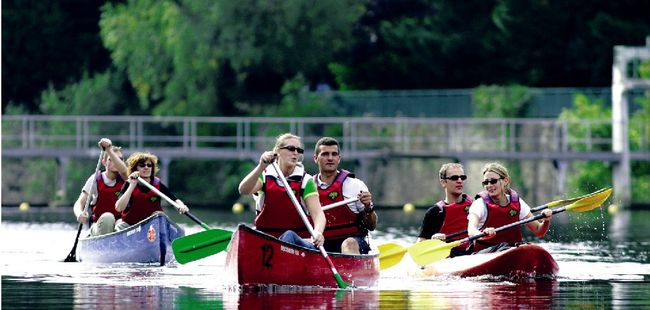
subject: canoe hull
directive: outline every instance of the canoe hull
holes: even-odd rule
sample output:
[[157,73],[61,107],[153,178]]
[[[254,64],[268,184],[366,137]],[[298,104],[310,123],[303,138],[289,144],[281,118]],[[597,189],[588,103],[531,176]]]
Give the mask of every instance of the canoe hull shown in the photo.
[[[225,268],[229,276],[242,286],[252,286],[272,284],[285,285],[337,287],[332,271],[319,251],[308,249],[281,241],[274,237],[253,229],[245,225],[239,225],[229,245]],[[378,255],[346,255],[335,253],[327,253],[344,281],[358,287],[370,287],[376,285],[379,278],[379,262]]]
[[469,255],[450,258],[428,265],[423,271],[426,276],[453,275],[463,277],[473,277],[487,275],[511,278],[555,277],[559,271],[559,267],[557,263],[550,254],[543,248],[534,244],[522,244],[522,245],[499,252],[493,253]]
[[81,262],[100,263],[142,263],[163,265],[174,259],[171,243],[174,239],[184,236],[184,230],[170,220],[168,216],[163,213],[157,213],[144,220],[124,230],[100,236],[80,238],[77,253],[77,257]]

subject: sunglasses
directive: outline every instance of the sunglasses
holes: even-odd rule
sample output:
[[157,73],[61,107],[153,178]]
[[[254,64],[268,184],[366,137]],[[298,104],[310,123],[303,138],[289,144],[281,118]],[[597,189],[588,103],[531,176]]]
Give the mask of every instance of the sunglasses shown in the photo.
[[485,186],[489,184],[492,184],[493,185],[497,183],[501,178],[497,178],[499,179],[490,179],[484,180],[483,179],[482,184]]
[[299,147],[291,146],[285,146],[283,147],[278,148],[281,149],[285,149],[291,152],[297,151],[299,154],[303,154],[305,150]]
[[145,166],[150,168],[154,166],[152,163],[138,163],[138,165],[136,165],[140,168],[144,168]]
[[443,179],[455,181],[458,181],[459,179],[463,181],[467,179],[467,176],[465,175],[452,175],[454,176],[444,177]]

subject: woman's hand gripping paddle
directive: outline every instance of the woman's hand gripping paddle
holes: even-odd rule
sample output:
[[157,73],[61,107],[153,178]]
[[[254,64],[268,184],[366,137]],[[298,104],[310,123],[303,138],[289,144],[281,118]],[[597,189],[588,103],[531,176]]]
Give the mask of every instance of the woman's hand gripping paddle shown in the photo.
[[[233,233],[230,231],[219,229],[213,229],[189,212],[184,212],[185,215],[205,229],[206,231],[179,238],[172,241],[172,248],[176,259],[179,263],[183,264],[207,257],[218,253],[226,249]],[[169,198],[148,182],[138,176],[138,181],[153,191],[177,209],[180,209],[177,203]]]

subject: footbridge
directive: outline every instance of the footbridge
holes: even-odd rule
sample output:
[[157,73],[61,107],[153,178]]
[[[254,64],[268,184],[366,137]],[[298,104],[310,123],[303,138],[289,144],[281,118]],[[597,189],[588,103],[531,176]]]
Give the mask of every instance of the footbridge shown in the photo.
[[[312,157],[314,143],[323,136],[332,136],[341,141],[344,158],[362,160],[404,158],[444,158],[461,162],[473,160],[553,160],[563,177],[570,161],[600,160],[620,165],[623,153],[613,151],[612,120],[498,119],[478,118],[338,117],[326,118],[297,117],[285,118],[255,117],[163,117],[141,116],[78,116],[2,115],[2,158],[44,157],[56,159],[63,172],[70,160],[77,158],[95,158],[100,153],[96,142],[103,137],[109,137],[115,144],[123,147],[126,155],[136,151],[150,151],[161,158],[162,178],[167,179],[166,168],[171,161],[182,159],[222,159],[257,160],[263,151],[272,149],[276,135],[287,132],[301,136],[306,148],[305,157]],[[629,131],[639,132],[630,142],[629,160],[634,161],[650,161],[650,139],[646,124],[629,122]],[[64,189],[66,178],[63,173],[58,178]]]

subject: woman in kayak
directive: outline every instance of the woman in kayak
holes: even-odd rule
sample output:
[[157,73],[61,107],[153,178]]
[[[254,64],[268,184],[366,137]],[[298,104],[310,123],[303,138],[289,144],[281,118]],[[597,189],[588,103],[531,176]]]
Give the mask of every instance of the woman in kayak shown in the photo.
[[[441,166],[439,173],[439,183],[445,192],[445,199],[438,202],[426,211],[420,230],[417,243],[429,239],[436,239],[446,241],[453,241],[462,239],[467,237],[468,213],[472,200],[463,192],[465,180],[467,179],[462,165],[458,163],[446,163]],[[458,256],[467,254],[466,249],[469,244],[465,243],[452,249],[450,257]]]
[[[326,224],[326,220],[320,204],[317,190],[312,176],[306,173],[302,164],[304,150],[299,137],[289,133],[285,133],[279,136],[272,151],[267,151],[262,154],[257,165],[239,184],[239,193],[245,195],[253,194],[255,199],[257,215],[255,221],[255,226],[259,230],[277,237],[281,240],[314,249],[323,245],[324,241],[323,232]],[[304,211],[307,211],[313,221],[314,235],[309,242],[301,238],[309,238],[310,234],[280,180],[274,168],[269,166],[276,159],[280,169]]]
[[163,212],[161,205],[161,198],[154,192],[144,185],[138,183],[138,176],[158,189],[165,195],[176,202],[180,207],[179,212],[184,213],[188,211],[188,207],[169,190],[155,175],[158,170],[157,165],[158,157],[150,153],[135,152],[128,158],[126,163],[129,169],[130,175],[119,194],[119,198],[115,204],[115,209],[122,214],[122,218],[116,221],[115,230],[122,230],[143,220],[150,216],[156,212]]
[[[521,229],[515,228],[505,230],[497,234],[494,229],[533,216],[528,205],[510,186],[511,180],[507,169],[499,163],[489,163],[484,166],[482,183],[485,190],[479,193],[470,208],[468,218],[468,233],[470,237],[486,232],[487,236],[475,241],[470,250],[474,252],[494,252],[514,245],[522,240]],[[547,209],[541,212],[546,216],[540,220],[527,223],[526,227],[538,237],[543,237],[549,229],[553,210]]]

